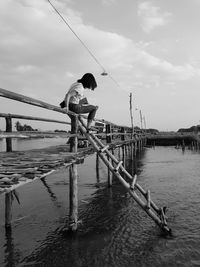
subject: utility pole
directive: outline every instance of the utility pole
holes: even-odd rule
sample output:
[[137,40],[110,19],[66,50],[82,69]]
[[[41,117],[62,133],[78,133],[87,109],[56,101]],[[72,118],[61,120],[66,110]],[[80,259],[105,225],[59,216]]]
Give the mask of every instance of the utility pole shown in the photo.
[[144,125],[145,133],[146,131],[146,121],[145,116],[143,116]]
[[143,121],[142,117],[142,113],[140,109],[140,117],[141,127],[141,131],[143,130],[143,126],[142,119]]
[[131,122],[132,130],[132,134],[134,134],[134,127],[133,118],[133,114],[132,101],[132,93],[130,93],[130,112]]

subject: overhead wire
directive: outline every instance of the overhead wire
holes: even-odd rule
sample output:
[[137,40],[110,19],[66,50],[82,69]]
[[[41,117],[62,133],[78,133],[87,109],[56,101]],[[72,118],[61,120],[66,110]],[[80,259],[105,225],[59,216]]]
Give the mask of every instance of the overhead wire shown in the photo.
[[103,72],[106,72],[105,69],[96,57],[91,51],[88,47],[80,38],[73,29],[70,25],[62,15],[57,9],[51,2],[52,1],[48,0],[47,1],[52,7],[55,11],[60,17],[68,27],[81,43],[88,52],[93,58],[100,67],[102,68]]
[[103,77],[104,76],[108,75],[115,84],[120,88],[121,88],[117,81],[108,73],[106,71],[104,67],[103,66],[92,52],[88,47],[81,39],[78,35],[73,29],[67,21],[58,10],[51,2],[50,0],[46,0],[51,6],[54,10],[59,16],[63,21],[76,37],[88,52],[99,66],[101,67],[103,72],[102,73]]

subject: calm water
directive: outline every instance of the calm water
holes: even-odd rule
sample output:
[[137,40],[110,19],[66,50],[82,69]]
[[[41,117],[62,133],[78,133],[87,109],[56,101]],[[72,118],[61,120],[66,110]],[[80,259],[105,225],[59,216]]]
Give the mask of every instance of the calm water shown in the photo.
[[0,196],[0,266],[82,266],[86,267],[91,266],[171,266],[200,266],[200,193],[200,153],[188,150],[184,153],[171,147],[156,147],[155,149],[149,148],[138,158],[136,164],[130,160],[126,161],[130,172],[137,171],[139,183],[145,188],[150,188],[152,198],[158,206],[168,206],[168,223],[174,233],[172,238],[164,238],[157,227],[115,180],[113,187],[109,189],[106,185],[107,170],[101,162],[100,167],[100,176],[97,180],[95,165],[95,155],[86,158],[84,164],[78,165],[79,179],[79,214],[80,224],[77,234],[71,235],[63,231],[64,227],[68,225],[68,169],[63,169],[43,180],[27,185],[19,189],[21,205],[14,202],[13,208],[13,226],[12,231],[6,233],[3,225],[4,221],[4,198]]
[[[55,138],[51,138],[27,139],[13,138],[12,141],[12,147],[13,151],[29,150],[31,149],[40,148],[44,148],[52,145],[59,145],[67,142],[68,138],[64,138],[59,137]],[[0,152],[5,151],[6,151],[6,143],[5,139],[0,139]]]

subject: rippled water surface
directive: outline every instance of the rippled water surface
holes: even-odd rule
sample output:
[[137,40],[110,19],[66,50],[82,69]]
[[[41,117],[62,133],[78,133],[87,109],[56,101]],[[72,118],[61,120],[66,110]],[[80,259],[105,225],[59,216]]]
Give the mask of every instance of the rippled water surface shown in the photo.
[[19,189],[21,205],[14,202],[13,209],[13,224],[12,231],[4,231],[4,198],[0,196],[0,266],[82,266],[86,267],[93,266],[200,266],[200,156],[199,152],[187,150],[183,152],[172,147],[147,148],[137,159],[137,164],[129,159],[126,163],[130,173],[138,173],[138,182],[146,189],[150,189],[153,201],[159,206],[168,206],[168,224],[172,230],[173,236],[169,238],[163,237],[159,229],[138,206],[115,179],[112,188],[107,188],[107,169],[101,162],[100,167],[100,177],[97,178],[95,166],[96,159],[94,155],[88,157],[83,164],[78,166],[79,178],[79,215],[80,223],[78,232],[72,235],[63,230],[68,224],[68,209],[69,205],[68,198],[68,169],[63,169],[43,180],[25,186]]

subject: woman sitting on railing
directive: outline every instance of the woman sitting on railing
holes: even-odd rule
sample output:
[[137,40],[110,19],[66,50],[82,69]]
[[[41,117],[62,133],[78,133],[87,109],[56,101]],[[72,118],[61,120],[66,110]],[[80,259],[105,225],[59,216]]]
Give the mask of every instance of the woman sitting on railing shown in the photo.
[[87,125],[87,131],[89,132],[93,120],[96,114],[97,108],[98,110],[98,106],[96,106],[88,104],[87,100],[84,96],[84,90],[86,89],[93,90],[97,87],[97,83],[92,73],[87,73],[83,75],[83,77],[76,82],[72,84],[67,93],[63,102],[60,105],[62,109],[63,107],[65,111],[71,111],[78,114],[90,113],[88,114]]

